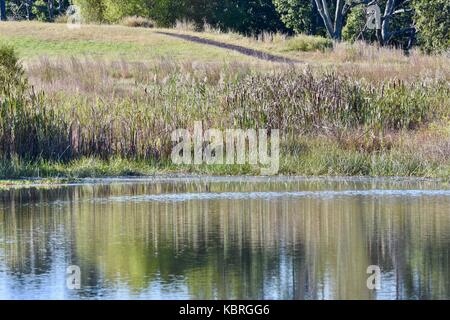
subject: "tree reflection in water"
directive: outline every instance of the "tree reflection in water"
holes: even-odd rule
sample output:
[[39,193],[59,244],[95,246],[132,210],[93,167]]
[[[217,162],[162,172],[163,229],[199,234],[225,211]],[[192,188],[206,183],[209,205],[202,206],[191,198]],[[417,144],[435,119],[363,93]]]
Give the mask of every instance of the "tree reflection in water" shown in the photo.
[[[109,184],[70,186],[46,189],[32,188],[0,192],[0,298],[73,298],[236,299],[443,299],[450,298],[449,262],[450,244],[450,198],[446,196],[372,196],[290,197],[234,199],[204,199],[184,201],[146,201],[142,195],[174,193],[280,191],[360,190],[373,189],[408,189],[431,188],[418,183],[330,180],[303,180],[263,182],[240,182],[230,181],[193,183],[186,181],[143,182],[132,184],[113,183]],[[82,288],[79,292],[65,289],[65,268],[73,263],[82,269]],[[368,265],[379,265],[382,270],[382,289],[377,292],[366,289]]]

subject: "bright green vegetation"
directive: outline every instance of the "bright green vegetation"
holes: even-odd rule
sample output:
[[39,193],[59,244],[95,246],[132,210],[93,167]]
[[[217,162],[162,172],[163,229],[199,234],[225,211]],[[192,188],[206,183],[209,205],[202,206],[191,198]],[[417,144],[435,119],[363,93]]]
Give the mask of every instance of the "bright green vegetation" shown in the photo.
[[5,43],[6,43],[17,48],[20,55],[25,58],[30,58],[43,55],[52,56],[63,56],[68,54],[79,55],[104,56],[106,55],[119,57],[121,56],[126,57],[130,55],[134,57],[144,53],[145,49],[144,46],[127,43],[100,42],[85,40],[75,40],[62,42],[37,39],[29,37],[25,37],[10,39],[4,37]]
[[44,56],[53,57],[81,56],[100,57],[108,59],[124,59],[128,61],[148,61],[162,59],[184,59],[196,51],[196,58],[205,61],[223,61],[231,59],[251,60],[239,54],[212,47],[205,51],[203,45],[170,38],[166,36],[159,35],[153,31],[133,29],[119,26],[84,26],[79,30],[70,30],[63,24],[48,24],[28,22],[0,24],[0,42],[14,46],[21,57],[27,59],[33,59]]
[[304,52],[315,51],[324,51],[332,48],[334,43],[330,40],[325,38],[319,37],[297,36],[287,40],[287,47],[286,51],[300,51]]
[[426,1],[420,0],[414,0],[415,18],[417,27],[420,32],[419,35],[419,42],[423,50],[428,53],[437,52],[444,52],[450,50],[450,2],[445,0],[430,0]]

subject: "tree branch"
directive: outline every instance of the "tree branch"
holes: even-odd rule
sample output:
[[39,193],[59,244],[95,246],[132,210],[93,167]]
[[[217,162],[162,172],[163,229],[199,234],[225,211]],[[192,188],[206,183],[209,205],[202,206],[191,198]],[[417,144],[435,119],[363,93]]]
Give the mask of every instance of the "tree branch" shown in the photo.
[[318,11],[324,22],[327,32],[331,38],[334,38],[334,32],[333,27],[330,16],[329,15],[328,6],[325,0],[315,0]]

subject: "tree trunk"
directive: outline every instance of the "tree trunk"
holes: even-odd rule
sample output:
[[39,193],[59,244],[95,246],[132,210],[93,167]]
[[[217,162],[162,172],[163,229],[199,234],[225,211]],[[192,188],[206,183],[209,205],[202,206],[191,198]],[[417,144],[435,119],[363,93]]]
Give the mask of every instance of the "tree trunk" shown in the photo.
[[330,38],[334,39],[335,38],[335,34],[332,22],[331,23],[331,18],[329,14],[328,5],[326,1],[327,0],[315,0],[318,11],[320,15],[321,16],[325,26],[328,34]]
[[27,20],[29,21],[31,17],[30,16],[30,0],[26,0],[25,2],[26,16]]
[[6,21],[6,0],[0,0],[0,21]]
[[337,0],[334,18],[334,23],[330,13],[328,4],[327,0],[315,0],[316,6],[319,13],[323,21],[326,28],[328,34],[330,38],[337,40],[341,40],[342,36],[342,31],[344,23],[345,18],[345,14],[344,7],[347,1],[343,0]]
[[341,40],[342,36],[342,32],[344,21],[343,9],[344,9],[345,0],[337,0],[336,6],[334,27],[335,39],[340,40]]
[[64,5],[64,0],[58,0],[58,13],[60,16],[63,12],[62,13]]
[[383,38],[382,44],[386,44],[390,39],[391,35],[390,28],[390,20],[392,16],[394,9],[395,0],[388,0],[386,4],[385,11],[383,18],[382,27],[382,40]]
[[53,21],[54,17],[54,0],[48,0],[47,3],[49,15],[49,20],[52,21]]

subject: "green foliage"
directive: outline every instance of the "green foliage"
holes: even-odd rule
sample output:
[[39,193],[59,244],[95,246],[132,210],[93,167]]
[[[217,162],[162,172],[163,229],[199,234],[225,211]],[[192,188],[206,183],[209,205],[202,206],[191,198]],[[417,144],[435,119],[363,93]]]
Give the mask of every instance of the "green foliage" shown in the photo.
[[50,19],[47,5],[46,1],[42,0],[36,0],[33,5],[32,10],[32,12],[38,21],[48,22]]
[[205,22],[224,31],[231,30],[248,34],[255,34],[264,31],[273,31],[286,30],[277,13],[274,5],[271,0],[213,0],[209,1],[199,0],[155,0],[151,1],[143,0],[132,0],[128,1],[116,0],[75,0],[75,4],[79,5],[82,9],[83,17],[88,21],[104,21],[114,23],[119,21],[126,16],[136,16],[149,17],[162,27],[170,27],[174,25],[177,20],[187,20],[192,21],[197,25],[198,29],[202,28]]
[[127,16],[134,16],[132,15],[141,16],[148,16],[149,14],[147,5],[147,1],[139,0],[129,0],[125,1],[121,0],[104,0],[104,6],[105,8],[104,13],[104,17],[106,21],[110,22],[115,23]]
[[273,0],[277,11],[279,13],[284,24],[295,32],[298,33],[314,34],[315,32],[314,23],[315,19],[314,14],[314,9],[313,2],[309,0]]
[[10,159],[14,157],[21,159],[37,159],[39,156],[47,159],[56,159],[58,154],[64,150],[64,145],[67,145],[67,137],[64,133],[64,123],[56,119],[54,110],[48,109],[45,105],[42,95],[38,96],[33,94],[29,95],[27,83],[22,67],[13,49],[9,47],[0,47],[0,159]]
[[174,26],[176,20],[182,18],[185,13],[183,1],[167,0],[156,0],[152,1],[140,0],[132,0],[128,1],[116,0],[75,0],[74,3],[79,6],[80,6],[83,18],[89,22],[117,22],[128,16],[136,16],[149,17],[156,21],[159,26],[166,27]]
[[[228,1],[215,0],[216,3],[214,11],[215,20],[211,21],[213,25],[216,25],[223,30],[231,30],[246,34],[257,34],[263,31],[287,31],[280,19],[272,0],[226,0]],[[209,22],[208,18],[205,20]]]
[[85,22],[90,22],[101,22],[100,23],[105,21],[105,0],[73,0],[74,4],[80,7],[82,16]]
[[150,4],[149,11],[150,17],[155,20],[158,26],[165,27],[170,27],[174,25],[177,19],[181,19],[184,15],[184,10],[183,1],[163,0],[155,0]]
[[366,24],[366,6],[356,6],[348,15],[346,24],[343,29],[342,33],[343,39],[347,41],[352,42],[363,39],[372,41],[375,40],[374,36],[374,32],[369,31],[365,28]]
[[7,46],[0,46],[0,93],[3,94],[20,89],[22,90],[26,83],[24,75],[24,71],[21,65],[18,57],[13,47]]
[[419,32],[419,42],[422,50],[428,53],[447,51],[450,47],[450,2],[447,0],[416,0],[412,3],[415,10],[415,18],[416,26]]

